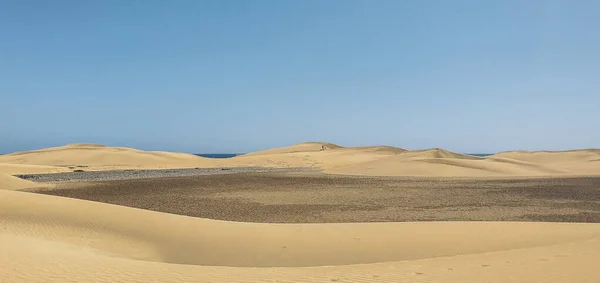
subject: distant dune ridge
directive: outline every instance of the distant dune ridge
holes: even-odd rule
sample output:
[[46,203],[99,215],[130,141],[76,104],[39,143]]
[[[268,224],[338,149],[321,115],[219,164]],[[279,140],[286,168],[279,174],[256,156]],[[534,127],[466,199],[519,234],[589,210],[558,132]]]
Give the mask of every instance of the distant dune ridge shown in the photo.
[[[421,150],[407,150],[399,148],[386,146],[358,147],[349,148],[329,143],[310,142],[263,151],[240,156],[237,160],[252,160],[253,164],[269,166],[275,164],[293,167],[293,165],[315,167],[321,168],[327,173],[349,175],[380,176],[479,177],[526,176],[557,176],[580,175],[600,175],[600,166],[593,161],[600,157],[598,150],[579,150],[560,152],[507,152],[485,157],[480,157],[457,153],[437,148]],[[328,148],[324,151],[320,151],[322,144]]]
[[300,153],[303,152],[316,152],[320,151],[324,145],[327,149],[333,150],[331,149],[339,149],[343,147],[335,144],[330,143],[310,142],[306,142],[290,146],[280,148],[276,148],[260,151],[245,154],[245,156],[269,155],[276,154]]
[[111,147],[94,144],[69,144],[69,145],[30,151],[14,153],[0,156],[0,163],[35,165],[42,165],[60,167],[74,167],[79,166],[81,170],[90,167],[94,170],[126,169],[135,168],[149,169],[152,168],[169,168],[208,167],[212,166],[211,159],[203,158],[192,154],[154,151],[144,151],[130,148],[120,147]]
[[210,167],[230,167],[251,166],[274,167],[305,167],[322,169],[325,173],[349,175],[382,176],[411,176],[478,177],[600,175],[600,150],[594,149],[574,150],[558,152],[541,151],[535,152],[515,151],[499,153],[488,157],[483,157],[461,154],[437,148],[421,150],[409,150],[388,146],[345,147],[330,143],[316,142],[307,142],[290,146],[254,152],[226,159],[215,159],[199,157],[194,154],[166,152],[153,152],[121,147],[111,147],[94,144],[72,144],[64,146],[9,154],[0,157],[0,172],[11,174],[23,173],[62,172],[77,168],[81,170],[142,169]]

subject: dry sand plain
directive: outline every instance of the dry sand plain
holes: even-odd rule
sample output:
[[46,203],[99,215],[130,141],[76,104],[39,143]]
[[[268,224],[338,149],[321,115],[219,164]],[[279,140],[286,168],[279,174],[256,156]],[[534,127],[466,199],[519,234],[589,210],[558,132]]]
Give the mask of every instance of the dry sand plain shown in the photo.
[[[343,148],[329,145],[327,151],[319,151],[321,143],[306,143],[295,146],[256,153],[225,160],[208,159],[186,154],[143,151],[83,144],[0,156],[0,282],[600,282],[600,223],[563,223],[566,222],[599,222],[598,178],[585,176],[600,176],[600,153],[596,150],[557,152],[509,152],[482,159],[437,149],[411,151],[390,147]],[[272,173],[200,176],[62,184],[37,184],[10,175],[81,170],[240,167],[248,166],[289,167],[313,167],[337,175]],[[339,222],[335,223],[293,223],[289,222]]]

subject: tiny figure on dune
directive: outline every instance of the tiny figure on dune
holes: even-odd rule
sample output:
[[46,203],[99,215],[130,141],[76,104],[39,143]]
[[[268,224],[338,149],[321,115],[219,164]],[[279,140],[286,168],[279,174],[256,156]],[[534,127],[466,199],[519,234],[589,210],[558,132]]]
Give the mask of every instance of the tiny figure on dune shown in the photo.
[[326,146],[324,145],[322,145],[321,150],[322,151],[326,150]]

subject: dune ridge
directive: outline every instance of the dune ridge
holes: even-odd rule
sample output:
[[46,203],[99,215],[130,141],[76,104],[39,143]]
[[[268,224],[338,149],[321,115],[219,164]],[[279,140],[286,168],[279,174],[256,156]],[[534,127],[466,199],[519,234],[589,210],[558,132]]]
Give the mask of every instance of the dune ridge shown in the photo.
[[[143,169],[210,167],[282,167],[286,168],[301,167],[316,168],[330,174],[376,176],[466,177],[552,176],[585,176],[600,175],[600,150],[590,149],[557,152],[545,151],[532,152],[520,151],[503,152],[487,157],[481,157],[457,153],[438,148],[418,150],[409,150],[388,146],[345,147],[330,143],[320,142],[307,142],[290,146],[254,152],[226,159],[217,159],[203,158],[190,154],[140,150],[120,147],[111,147],[93,144],[74,144],[58,147],[16,153],[0,156],[0,172],[15,174],[23,172],[64,172],[79,166],[88,170]],[[324,145],[327,150],[321,150]]]
[[186,153],[180,153],[156,151],[144,151],[136,149],[123,147],[112,147],[94,144],[69,144],[69,145],[22,152],[18,152],[0,156],[0,163],[9,164],[32,165],[41,165],[59,167],[82,167],[88,170],[104,170],[138,168],[149,169],[168,168],[209,167],[215,166],[213,160]]
[[[418,150],[407,150],[399,148],[386,146],[362,147],[344,147],[327,143],[313,143],[301,144],[254,153],[234,158],[237,162],[243,163],[247,161],[253,164],[270,166],[276,164],[288,167],[301,166],[315,167],[323,169],[325,173],[347,175],[380,176],[411,176],[434,177],[499,177],[522,176],[559,176],[600,175],[600,166],[593,161],[598,159],[598,150],[590,149],[555,152],[542,151],[538,152],[512,152],[500,153],[486,157],[481,157],[457,153],[438,148]],[[328,149],[321,152],[321,145],[326,145]]]
[[312,152],[316,152],[321,151],[323,145],[330,149],[339,149],[344,147],[332,143],[320,142],[306,142],[288,146],[279,148],[275,148],[259,151],[248,153],[241,156],[254,156],[265,155],[282,154],[299,153]]

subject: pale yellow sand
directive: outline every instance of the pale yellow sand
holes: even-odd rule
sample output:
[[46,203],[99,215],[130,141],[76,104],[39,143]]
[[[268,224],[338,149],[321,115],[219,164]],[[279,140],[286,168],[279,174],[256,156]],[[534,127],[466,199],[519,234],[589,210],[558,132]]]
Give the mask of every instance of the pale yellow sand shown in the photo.
[[[364,153],[394,154],[405,152],[407,150],[389,146],[373,146],[351,147],[344,147],[330,143],[306,142],[286,147],[276,148],[249,153],[239,157],[274,155],[298,153],[310,153],[321,152],[319,153],[343,152],[347,154]],[[326,147],[325,151],[322,151],[322,146]]]
[[21,174],[27,174],[50,173],[55,173],[68,172],[73,171],[67,167],[63,167],[40,165],[16,164],[0,163],[0,173],[12,175]]
[[335,144],[330,143],[310,142],[306,142],[290,146],[279,148],[275,148],[261,151],[253,152],[245,154],[247,156],[267,155],[276,154],[298,153],[301,152],[305,153],[308,152],[317,152],[321,150],[323,145],[330,149],[339,149],[343,147]]
[[14,191],[0,191],[0,282],[492,282],[597,282],[600,278],[597,264],[600,260],[600,224],[541,223],[447,222],[346,224],[263,224],[227,222],[186,217],[86,201]]
[[543,164],[557,169],[563,171],[571,173],[594,175],[600,175],[600,149],[584,149],[582,150],[576,150],[553,152],[546,151],[534,152],[506,152],[497,154],[492,157],[497,157],[529,162],[536,164]]
[[50,185],[36,183],[18,178],[10,175],[6,174],[0,172],[0,190],[23,190],[28,189],[48,187]]
[[293,146],[257,152],[252,154],[237,157],[227,161],[231,164],[251,164],[255,166],[312,167],[323,169],[325,173],[352,175],[379,176],[480,177],[541,176],[559,176],[600,175],[600,150],[586,150],[559,152],[535,152],[531,153],[519,152],[502,153],[484,158],[455,153],[441,149],[434,149],[407,151],[402,149],[390,147],[368,147],[346,148],[331,144],[324,144],[329,148],[324,151],[320,151],[322,143],[304,143]]
[[211,160],[187,154],[152,152],[92,145],[75,145],[1,156],[0,197],[0,282],[308,282],[600,282],[600,224],[480,222],[374,223],[366,224],[264,224],[228,222],[186,217],[86,201],[14,191],[38,186],[7,174],[54,172],[73,166],[87,166],[88,170],[102,170],[118,168],[166,168],[228,166],[308,166],[339,174],[380,175],[481,176],[553,175],[598,173],[600,155],[594,150],[557,153],[504,153],[488,158],[466,156],[438,149],[411,151],[387,147],[346,148],[329,145],[327,150],[320,152],[320,144],[312,143],[224,160]]
[[[260,151],[221,161],[223,165],[234,166],[253,166],[276,167],[309,167],[323,169],[334,168],[351,164],[358,164],[375,160],[395,155],[406,151],[406,150],[394,147],[386,146],[369,146],[348,148],[329,143],[323,143],[309,142],[286,147]],[[321,145],[327,146],[326,151],[321,151]]]
[[182,153],[143,151],[131,148],[117,147],[110,147],[101,145],[89,144],[71,144],[69,145],[24,152],[18,152],[6,155],[0,156],[0,163],[10,164],[33,165],[42,165],[66,168],[78,166],[84,166],[77,169],[94,170],[133,169],[183,168],[204,167],[213,167],[213,159],[203,158],[192,154]]
[[[542,176],[565,175],[588,175],[593,174],[593,170],[577,170],[578,168],[571,168],[571,170],[545,162],[532,162],[495,156],[484,158],[458,154],[439,149],[420,151],[411,151],[374,161],[337,167],[325,171],[329,173],[342,174],[382,176],[426,176],[463,177],[510,176]],[[600,168],[598,163],[595,168]]]
[[[440,149],[416,150],[412,151],[386,146],[360,147],[349,148],[327,143],[310,142],[252,153],[228,159],[211,159],[183,153],[151,152],[127,148],[85,144],[77,144],[0,156],[0,171],[8,174],[61,172],[75,169],[94,170],[129,169],[189,168],[256,166],[265,167],[306,167],[320,169],[327,173],[336,174],[378,176],[391,176],[500,177],[523,176],[563,176],[600,175],[600,150],[579,150],[560,152],[507,152],[484,158],[460,154]],[[321,145],[327,146],[327,150],[321,151]]]

